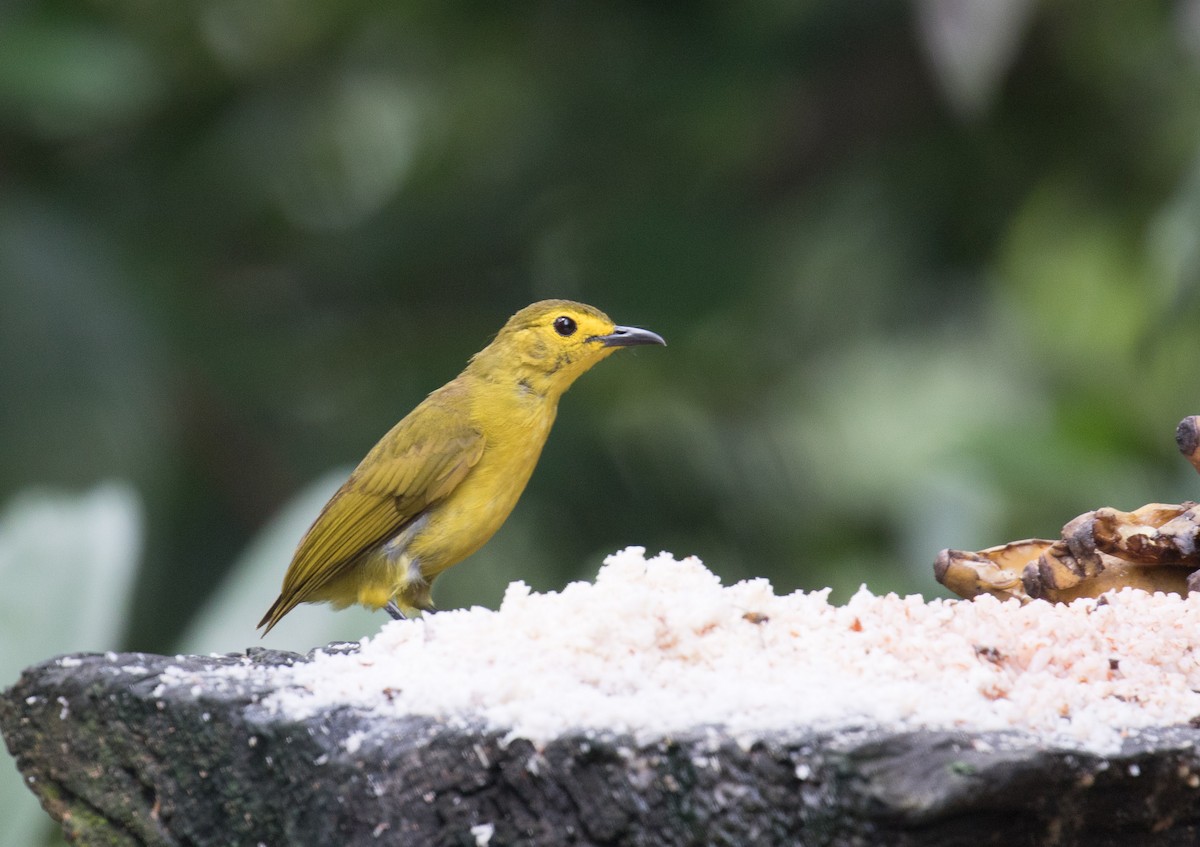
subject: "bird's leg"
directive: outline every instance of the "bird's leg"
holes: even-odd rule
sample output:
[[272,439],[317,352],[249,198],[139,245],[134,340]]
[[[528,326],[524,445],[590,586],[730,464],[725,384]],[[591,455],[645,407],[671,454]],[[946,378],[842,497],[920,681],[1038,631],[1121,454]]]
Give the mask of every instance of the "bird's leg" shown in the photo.
[[383,608],[394,620],[405,620],[406,617],[395,602],[394,600],[389,600]]

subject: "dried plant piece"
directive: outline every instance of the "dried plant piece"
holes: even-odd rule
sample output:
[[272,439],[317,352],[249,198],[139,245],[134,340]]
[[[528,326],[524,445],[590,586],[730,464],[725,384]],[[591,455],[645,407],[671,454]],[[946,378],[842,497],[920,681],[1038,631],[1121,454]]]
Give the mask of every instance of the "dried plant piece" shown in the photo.
[[1180,505],[1162,504],[1150,504],[1128,513],[1109,508],[1096,510],[1093,531],[1096,548],[1125,560],[1145,565],[1189,565],[1200,568],[1200,515],[1195,502],[1186,502]]
[[1045,555],[1027,567],[1022,579],[1022,587],[1031,599],[1041,599],[1051,602],[1067,602],[1084,597],[1097,597],[1108,591],[1130,587],[1152,592],[1160,592],[1184,595],[1188,593],[1189,568],[1176,566],[1150,567],[1130,562],[1102,553],[1103,570],[1091,579],[1073,581],[1055,581],[1060,572],[1054,571],[1052,563],[1044,563]]
[[[1028,595],[1032,598],[1051,599],[1062,593],[1076,588],[1085,577],[1075,565],[1074,559],[1063,542],[1059,541],[1053,544],[1034,561],[1028,564],[1022,574],[1022,582]],[[1096,565],[1088,578],[1094,579],[1103,568],[1096,556]]]
[[1097,576],[1105,570],[1106,564],[1102,559],[1094,534],[1094,523],[1097,512],[1092,511],[1078,516],[1063,527],[1061,541],[1056,543],[1050,552],[1080,579],[1090,579]]
[[[934,565],[936,579],[955,593],[967,599],[986,593],[1002,598],[1039,599],[1061,603],[1082,597],[1096,597],[1107,591],[1129,587],[1180,594],[1200,589],[1200,505],[1190,501],[1178,505],[1151,503],[1129,513],[1107,507],[1080,515],[1064,526],[1061,539],[1053,542],[1034,539],[1014,542],[975,553],[952,550],[941,550]],[[1200,415],[1185,418],[1176,429],[1176,440],[1182,454],[1200,471]]]
[[1002,600],[1017,599],[1024,603],[1037,598],[1051,602],[1067,602],[1084,597],[1097,597],[1108,591],[1130,587],[1152,592],[1163,592],[1184,595],[1200,586],[1200,571],[1189,565],[1148,566],[1104,553],[1097,554],[1098,566],[1090,577],[1082,578],[1068,562],[1073,561],[1065,542],[1029,539],[974,552],[942,550],[935,564],[935,578],[957,595],[969,599],[987,593]]
[[940,552],[934,566],[936,580],[960,596],[968,599],[986,593],[1003,600],[1015,598],[1027,603],[1030,598],[1022,584],[1022,574],[1028,564],[1034,561],[1055,542],[1042,539],[1025,539],[975,552],[946,549]]
[[1181,452],[1196,469],[1200,472],[1200,416],[1189,416],[1181,421],[1176,430],[1176,442]]

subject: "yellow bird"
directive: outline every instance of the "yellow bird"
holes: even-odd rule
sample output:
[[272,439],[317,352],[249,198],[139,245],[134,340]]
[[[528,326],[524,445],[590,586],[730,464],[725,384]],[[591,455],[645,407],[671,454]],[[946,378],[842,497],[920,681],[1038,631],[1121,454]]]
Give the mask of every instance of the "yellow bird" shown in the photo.
[[530,305],[513,315],[489,345],[472,357],[462,374],[434,392],[381,438],[324,507],[296,549],[278,597],[257,626],[267,632],[301,602],[329,602],[339,609],[357,603],[401,618],[418,610],[433,611],[430,587],[437,575],[478,550],[503,525],[529,480],[555,418],[560,397],[580,375],[621,347],[666,343],[650,330],[615,325],[606,315],[593,307],[565,300],[547,300]]

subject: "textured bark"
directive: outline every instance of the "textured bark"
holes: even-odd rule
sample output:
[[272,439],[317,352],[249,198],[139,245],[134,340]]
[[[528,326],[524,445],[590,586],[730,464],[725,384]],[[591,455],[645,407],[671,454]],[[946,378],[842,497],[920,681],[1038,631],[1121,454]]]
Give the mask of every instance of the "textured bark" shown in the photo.
[[[568,736],[538,748],[523,739],[505,744],[497,733],[449,727],[427,718],[387,719],[341,708],[299,723],[261,708],[262,685],[208,691],[176,687],[157,692],[161,670],[171,665],[197,669],[244,659],[124,655],[82,655],[30,668],[0,699],[0,728],[30,787],[75,843],[86,845],[473,845],[487,842],[474,825],[494,824],[490,845],[917,845],[992,844],[1119,845],[1196,843],[1200,810],[1200,731],[1182,726],[1140,733],[1112,758],[1039,747],[1034,739],[1012,733],[897,732],[850,726],[839,732],[796,732],[747,745],[700,728],[692,735],[638,745],[628,738]],[[300,656],[259,650],[250,655],[263,666],[306,660]]]

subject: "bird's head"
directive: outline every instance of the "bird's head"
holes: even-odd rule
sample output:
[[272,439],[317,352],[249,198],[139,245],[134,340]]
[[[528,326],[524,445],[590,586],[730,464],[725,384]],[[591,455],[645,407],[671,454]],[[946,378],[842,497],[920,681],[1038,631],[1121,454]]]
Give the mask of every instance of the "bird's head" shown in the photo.
[[509,378],[526,390],[548,397],[558,397],[583,373],[621,347],[651,344],[665,345],[665,341],[655,333],[644,329],[616,325],[607,315],[591,306],[567,300],[546,300],[532,304],[513,315],[489,345],[472,359],[470,368],[493,379]]

